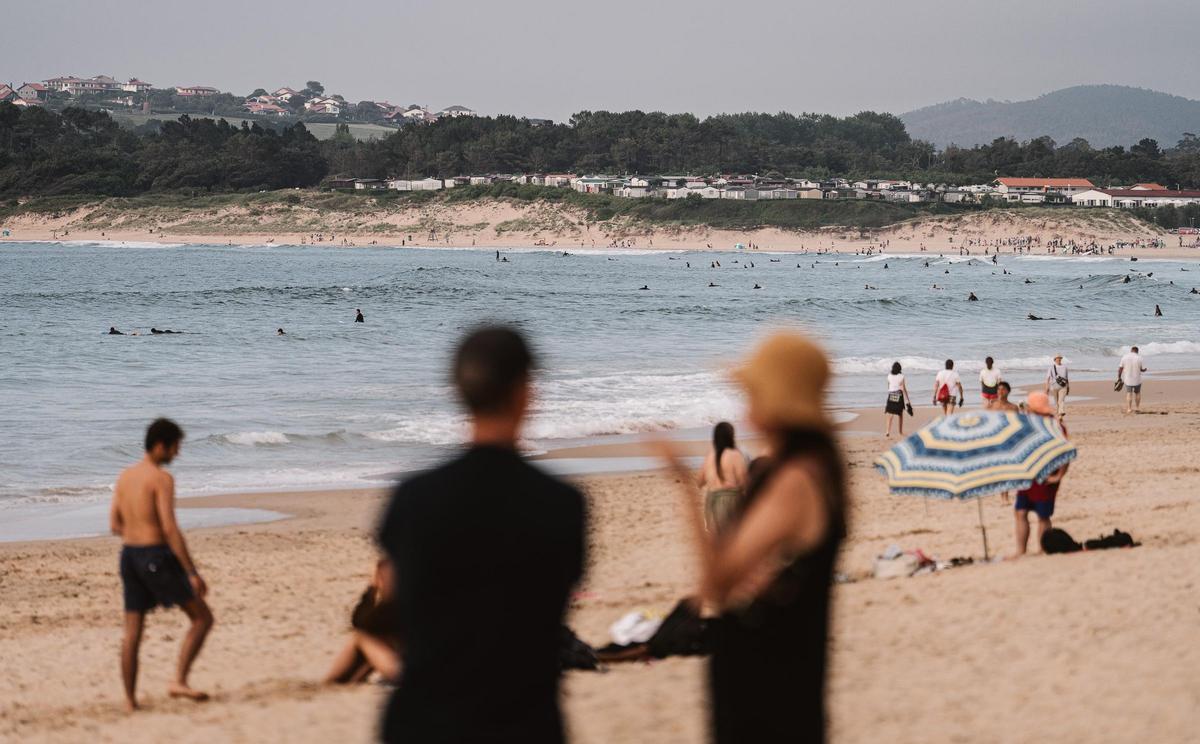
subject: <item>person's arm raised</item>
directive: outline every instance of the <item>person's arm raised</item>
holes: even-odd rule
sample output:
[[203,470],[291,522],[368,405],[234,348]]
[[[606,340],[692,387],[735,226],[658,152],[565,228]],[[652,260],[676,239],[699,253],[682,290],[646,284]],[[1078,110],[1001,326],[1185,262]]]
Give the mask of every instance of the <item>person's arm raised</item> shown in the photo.
[[793,463],[782,466],[726,540],[711,544],[711,558],[702,575],[702,598],[719,607],[724,607],[740,586],[760,569],[768,559],[784,551],[804,554],[818,545],[828,528],[829,513],[820,495],[819,486],[807,467]]
[[156,492],[156,510],[162,531],[167,544],[178,559],[188,576],[190,583],[198,596],[203,597],[207,588],[197,572],[187,547],[185,539],[177,523],[175,512],[175,503],[174,480],[170,473],[164,472]]

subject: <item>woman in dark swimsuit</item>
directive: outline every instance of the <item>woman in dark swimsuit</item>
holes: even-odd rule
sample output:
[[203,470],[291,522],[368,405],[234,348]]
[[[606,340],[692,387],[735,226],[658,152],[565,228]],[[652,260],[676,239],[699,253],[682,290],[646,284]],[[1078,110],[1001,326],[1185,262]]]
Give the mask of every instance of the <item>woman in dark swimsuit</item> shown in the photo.
[[[752,479],[734,526],[718,538],[706,535],[694,505],[695,494],[689,494],[688,510],[702,557],[701,599],[722,614],[713,634],[709,682],[713,707],[713,737],[716,742],[823,742],[825,735],[824,697],[831,583],[839,544],[845,533],[846,495],[842,460],[823,408],[824,389],[829,373],[825,354],[807,339],[793,334],[780,334],[766,341],[737,375],[749,396],[748,418],[766,437],[772,454],[766,467]],[[676,457],[668,452],[679,472],[685,472]]]

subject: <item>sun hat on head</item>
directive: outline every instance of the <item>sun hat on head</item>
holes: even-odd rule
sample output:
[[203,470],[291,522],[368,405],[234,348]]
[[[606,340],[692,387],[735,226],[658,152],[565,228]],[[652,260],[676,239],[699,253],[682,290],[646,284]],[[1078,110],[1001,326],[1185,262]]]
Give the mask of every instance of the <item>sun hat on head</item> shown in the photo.
[[746,391],[756,409],[772,424],[793,427],[809,426],[827,428],[830,424],[824,408],[824,389],[830,373],[827,357],[821,348],[804,336],[793,332],[780,332],[769,337],[758,346],[747,360],[733,372],[733,377]]
[[1060,353],[1059,354],[1055,354],[1053,358],[1057,360],[1063,359],[1064,357],[1065,356]]
[[1054,415],[1055,412],[1048,397],[1044,392],[1036,391],[1028,394],[1026,406],[1029,411],[1042,415]]

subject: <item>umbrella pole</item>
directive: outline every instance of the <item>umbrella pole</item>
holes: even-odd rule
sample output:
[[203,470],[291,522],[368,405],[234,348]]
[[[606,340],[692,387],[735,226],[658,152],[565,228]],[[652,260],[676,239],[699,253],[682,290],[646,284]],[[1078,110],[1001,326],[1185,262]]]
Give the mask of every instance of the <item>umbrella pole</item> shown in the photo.
[[989,554],[986,528],[984,524],[982,508],[982,497],[977,498],[977,503],[979,519],[979,523],[983,539],[984,555],[985,561],[989,560]]

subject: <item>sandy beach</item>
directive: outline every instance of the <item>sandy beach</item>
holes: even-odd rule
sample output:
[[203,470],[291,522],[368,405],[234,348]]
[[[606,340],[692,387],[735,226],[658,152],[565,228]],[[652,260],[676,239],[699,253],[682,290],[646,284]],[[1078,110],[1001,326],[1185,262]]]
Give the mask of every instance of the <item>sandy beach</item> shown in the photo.
[[[1163,248],[1129,247],[1118,249],[1114,255],[1168,258],[1200,258],[1200,248],[1180,244],[1179,238],[1119,210],[1021,208],[924,217],[870,230],[834,227],[803,231],[767,227],[740,230],[678,225],[654,225],[622,219],[589,223],[585,211],[560,204],[493,199],[479,202],[375,205],[365,197],[361,209],[347,212],[277,205],[269,208],[223,207],[219,209],[149,208],[142,210],[111,210],[104,206],[84,207],[57,214],[23,214],[0,224],[11,231],[9,241],[110,241],[116,244],[158,243],[220,245],[299,245],[323,233],[325,245],[369,245],[459,248],[540,248],[567,251],[625,247],[640,250],[734,250],[738,243],[765,252],[829,251],[852,254],[887,242],[888,254],[934,253],[956,254],[963,240],[1000,241],[1022,237],[1102,245],[1162,239],[1166,244]],[[1196,236],[1185,236],[1184,243],[1193,244]],[[981,256],[983,248],[975,247],[971,253]]]
[[[1068,424],[1081,452],[1063,488],[1054,522],[1081,541],[1120,527],[1144,543],[1139,548],[960,567],[924,577],[888,580],[869,579],[873,557],[893,544],[945,558],[982,555],[975,505],[890,497],[870,462],[885,446],[878,414],[866,412],[843,429],[853,496],[851,530],[839,566],[853,581],[836,587],[829,703],[833,742],[1191,741],[1200,722],[1200,646],[1196,645],[1200,515],[1193,501],[1200,474],[1200,376],[1148,379],[1141,416],[1122,416],[1110,383],[1077,383]],[[195,530],[188,539],[208,580],[217,626],[193,674],[193,683],[215,693],[214,701],[201,705],[168,700],[164,692],[184,623],[181,612],[152,614],[142,654],[143,711],[133,718],[120,713],[118,541],[108,538],[0,545],[0,660],[0,741],[371,741],[386,688],[378,685],[333,690],[317,684],[339,644],[374,557],[370,530],[386,495],[378,491],[347,491],[240,495],[186,499],[183,508],[249,507],[283,511],[291,518],[273,523]],[[692,553],[681,525],[673,485],[663,474],[647,473],[582,478],[591,508],[590,565],[571,612],[571,625],[594,646],[608,642],[607,626],[631,609],[665,612],[692,588]],[[565,681],[564,706],[574,742],[700,742],[705,732],[704,661],[672,659],[648,664],[613,665],[606,673],[571,672]],[[1012,508],[993,496],[984,501],[985,521],[993,548],[1011,552]]]

